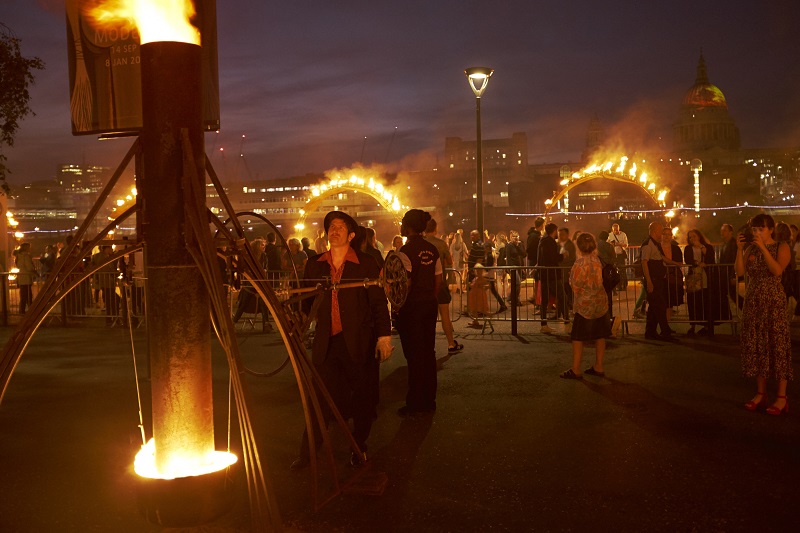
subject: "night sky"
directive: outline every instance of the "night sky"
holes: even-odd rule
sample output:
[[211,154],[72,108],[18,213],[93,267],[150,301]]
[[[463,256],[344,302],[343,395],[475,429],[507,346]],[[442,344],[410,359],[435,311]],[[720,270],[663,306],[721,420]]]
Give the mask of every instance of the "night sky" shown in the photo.
[[[617,133],[626,147],[670,146],[671,129],[682,95],[693,83],[701,48],[706,60],[710,81],[722,89],[746,147],[800,146],[800,3],[795,0],[757,1],[690,1],[652,2],[412,0],[400,2],[227,0],[217,3],[222,130],[207,136],[208,149],[223,177],[280,178],[339,167],[388,162],[391,170],[426,170],[434,167],[448,136],[475,138],[475,100],[462,71],[469,66],[488,66],[496,69],[482,100],[483,138],[509,137],[514,131],[528,132],[530,163],[576,161],[584,145],[588,123],[595,112],[610,134]],[[0,0],[0,19],[23,40],[23,55],[41,57],[48,67],[38,75],[30,103],[37,115],[23,121],[14,149],[6,149],[12,184],[52,178],[59,163],[80,163],[116,166],[131,140],[98,142],[95,137],[72,137],[70,126],[64,0]],[[222,161],[218,148],[224,146],[227,156]],[[241,149],[246,165],[236,161]]]

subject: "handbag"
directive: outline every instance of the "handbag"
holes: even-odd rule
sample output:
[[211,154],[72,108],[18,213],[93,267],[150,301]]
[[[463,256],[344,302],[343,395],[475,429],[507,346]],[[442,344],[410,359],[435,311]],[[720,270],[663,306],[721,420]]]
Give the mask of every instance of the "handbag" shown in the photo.
[[600,260],[602,267],[602,280],[603,286],[606,292],[611,292],[620,282],[621,278],[619,270],[615,264],[611,263],[607,263],[601,260]]
[[700,267],[690,267],[689,271],[685,277],[685,286],[687,292],[697,292],[703,289],[703,269]]

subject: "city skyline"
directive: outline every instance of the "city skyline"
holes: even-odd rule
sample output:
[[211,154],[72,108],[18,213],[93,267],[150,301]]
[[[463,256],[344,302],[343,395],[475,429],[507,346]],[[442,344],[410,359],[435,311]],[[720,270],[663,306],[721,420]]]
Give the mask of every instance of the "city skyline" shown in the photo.
[[[279,7],[246,0],[217,6],[222,132],[207,134],[207,152],[219,164],[230,166],[243,153],[245,165],[235,164],[239,178],[275,179],[347,166],[388,162],[393,170],[426,170],[443,154],[445,136],[475,139],[474,99],[462,71],[468,66],[487,65],[496,71],[482,100],[483,137],[506,137],[516,130],[528,133],[530,163],[578,160],[590,120],[595,113],[613,138],[616,132],[629,147],[671,149],[671,129],[682,96],[692,84],[701,49],[707,61],[710,81],[722,89],[742,136],[742,147],[795,146],[800,144],[799,48],[790,26],[800,13],[800,7],[788,1],[761,4],[710,2],[700,6],[682,0],[663,7],[613,2],[600,6],[585,1],[562,7],[551,1],[533,6],[517,0],[489,6],[473,2],[404,3],[402,7],[378,7],[366,2],[352,1],[331,5],[314,1]],[[22,41],[24,56],[39,56],[47,63],[31,92],[31,106],[38,115],[22,122],[14,148],[6,149],[12,185],[54,177],[57,164],[76,163],[116,166],[130,141],[97,142],[96,138],[70,135],[64,0],[11,1],[4,22]]]

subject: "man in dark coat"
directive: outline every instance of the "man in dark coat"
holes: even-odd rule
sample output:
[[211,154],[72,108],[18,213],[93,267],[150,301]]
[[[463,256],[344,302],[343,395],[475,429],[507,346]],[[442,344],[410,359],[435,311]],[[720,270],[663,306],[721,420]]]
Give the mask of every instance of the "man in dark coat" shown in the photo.
[[537,217],[534,222],[534,226],[528,230],[526,244],[526,254],[529,268],[537,265],[538,253],[538,248],[545,222],[544,218],[540,217]]
[[[366,461],[366,441],[377,412],[380,363],[388,359],[392,352],[390,320],[385,293],[380,287],[371,286],[325,291],[316,316],[317,324],[312,350],[312,361],[343,419],[353,418],[353,437],[360,451],[351,453],[351,465],[356,466]],[[329,250],[317,256],[306,265],[304,276],[306,286],[315,286],[321,279],[330,278],[335,283],[353,280],[375,279],[379,277],[379,267],[373,258],[350,247],[350,242],[355,236],[357,224],[348,214],[333,210],[324,218],[324,226],[330,245]],[[295,470],[307,466],[310,456],[307,432],[302,441],[300,456],[291,466]],[[323,403],[323,415],[327,425],[333,417],[327,405]],[[311,299],[305,299],[304,310],[309,313],[312,303]],[[321,444],[321,435],[317,427],[315,443]]]
[[[541,217],[537,217],[534,222],[534,226],[529,229],[526,238],[526,251],[527,265],[534,268],[538,263],[538,251],[539,243],[542,237],[542,232],[544,231],[545,219]],[[531,272],[534,282],[533,295],[529,300],[530,303],[535,304],[536,296],[538,289],[539,275],[539,271],[535,269]]]
[[545,235],[540,239],[537,255],[537,267],[545,267],[538,270],[540,279],[539,283],[541,287],[541,306],[540,310],[541,314],[541,333],[549,334],[554,331],[547,325],[547,316],[550,298],[556,295],[558,265],[562,257],[559,252],[559,246],[556,241],[556,237],[558,232],[558,225],[551,223],[546,225],[544,229]]

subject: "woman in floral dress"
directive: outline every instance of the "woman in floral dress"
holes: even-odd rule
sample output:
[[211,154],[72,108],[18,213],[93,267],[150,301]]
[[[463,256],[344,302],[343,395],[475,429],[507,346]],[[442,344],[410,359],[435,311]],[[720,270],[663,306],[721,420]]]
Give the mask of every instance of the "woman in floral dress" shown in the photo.
[[[602,274],[602,265],[596,251],[596,241],[590,233],[581,233],[577,240],[578,256],[569,273],[569,283],[574,295],[573,303],[574,321],[571,333],[573,363],[571,368],[561,373],[560,377],[566,379],[583,379],[583,373],[595,376],[604,376],[603,361],[605,346],[605,339],[610,336],[611,326],[607,293],[603,285]],[[596,354],[594,365],[581,372],[581,362],[584,343],[594,341]]]
[[[747,377],[756,377],[757,393],[744,407],[751,412],[764,407],[767,413],[777,415],[789,412],[786,395],[787,381],[792,379],[791,346],[789,326],[785,311],[786,307],[786,297],[781,284],[781,274],[789,263],[791,250],[786,243],[774,241],[775,222],[770,215],[759,214],[750,221],[753,236],[752,244],[747,244],[744,234],[740,233],[737,240],[738,251],[735,263],[736,274],[740,276],[747,274],[748,280],[742,318],[741,349],[743,374]],[[767,407],[769,403],[766,393],[766,381],[771,377],[779,381],[775,403]]]

